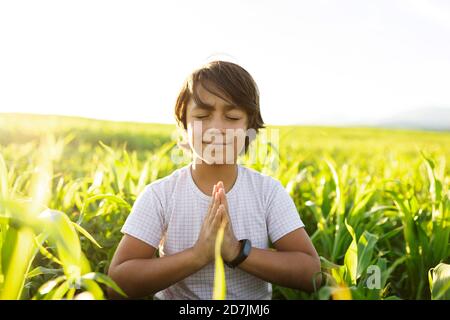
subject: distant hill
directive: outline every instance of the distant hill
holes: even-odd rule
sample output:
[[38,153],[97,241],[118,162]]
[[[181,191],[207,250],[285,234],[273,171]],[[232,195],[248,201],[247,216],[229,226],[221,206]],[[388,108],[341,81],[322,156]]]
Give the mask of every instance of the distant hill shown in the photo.
[[421,108],[399,113],[392,117],[380,120],[372,125],[376,126],[391,128],[399,128],[416,129],[429,130],[450,131],[450,108],[436,107],[432,107],[428,108]]

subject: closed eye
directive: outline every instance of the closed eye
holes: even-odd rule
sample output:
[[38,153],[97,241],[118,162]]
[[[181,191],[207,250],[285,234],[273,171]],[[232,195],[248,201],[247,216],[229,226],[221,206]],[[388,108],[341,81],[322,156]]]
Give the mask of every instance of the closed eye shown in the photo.
[[228,117],[226,118],[232,121],[236,121],[241,119],[240,118]]

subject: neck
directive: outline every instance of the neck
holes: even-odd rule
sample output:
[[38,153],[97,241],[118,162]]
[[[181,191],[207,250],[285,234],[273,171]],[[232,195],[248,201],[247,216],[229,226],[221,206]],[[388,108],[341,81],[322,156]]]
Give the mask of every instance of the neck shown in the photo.
[[214,184],[222,180],[225,188],[225,192],[228,192],[233,186],[237,178],[238,172],[237,164],[205,164],[207,163],[196,164],[194,160],[192,163],[192,176],[195,183],[202,189],[206,191],[213,188]]

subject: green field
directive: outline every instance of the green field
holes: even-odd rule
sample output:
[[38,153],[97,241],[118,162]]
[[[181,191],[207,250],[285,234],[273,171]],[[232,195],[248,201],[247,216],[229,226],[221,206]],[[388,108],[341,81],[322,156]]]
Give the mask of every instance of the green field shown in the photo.
[[[280,127],[280,145],[271,147],[253,163],[247,156],[241,159],[242,163],[280,180],[292,197],[321,258],[327,284],[312,294],[274,285],[274,299],[327,299],[331,298],[376,299],[450,299],[449,222],[450,149],[450,132],[436,132],[366,128],[299,127]],[[105,288],[113,283],[104,275],[121,236],[120,230],[137,196],[146,184],[169,174],[182,164],[175,165],[169,158],[175,145],[173,134],[176,125],[124,123],[52,116],[0,114],[0,299],[54,299],[82,297],[104,298]]]

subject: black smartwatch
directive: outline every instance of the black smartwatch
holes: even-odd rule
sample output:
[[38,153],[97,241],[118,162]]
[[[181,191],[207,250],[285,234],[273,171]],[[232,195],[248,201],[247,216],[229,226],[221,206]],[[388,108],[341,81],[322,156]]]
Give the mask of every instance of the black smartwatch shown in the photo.
[[234,268],[244,261],[249,255],[252,247],[251,242],[249,239],[242,239],[244,240],[240,240],[241,246],[240,251],[236,258],[233,260],[229,262],[225,262],[226,265],[231,268]]

